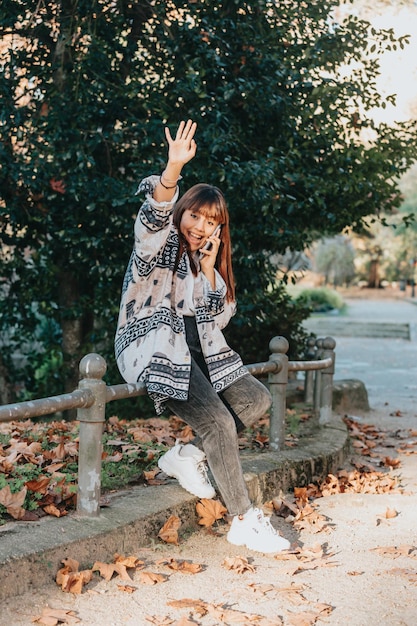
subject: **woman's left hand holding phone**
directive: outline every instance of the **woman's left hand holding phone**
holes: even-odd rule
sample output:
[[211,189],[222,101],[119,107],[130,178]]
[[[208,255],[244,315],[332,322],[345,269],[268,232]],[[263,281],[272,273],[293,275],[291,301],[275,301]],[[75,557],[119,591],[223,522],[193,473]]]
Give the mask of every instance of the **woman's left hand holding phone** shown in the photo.
[[212,235],[208,237],[206,245],[200,249],[200,265],[202,271],[211,284],[213,291],[215,288],[215,276],[214,269],[219,248],[221,241],[221,225],[218,225]]

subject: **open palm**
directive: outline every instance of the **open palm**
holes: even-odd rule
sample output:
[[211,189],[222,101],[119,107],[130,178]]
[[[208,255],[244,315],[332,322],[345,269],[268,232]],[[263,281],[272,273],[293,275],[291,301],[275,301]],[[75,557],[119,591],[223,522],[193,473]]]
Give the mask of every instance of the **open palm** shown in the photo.
[[174,140],[172,137],[168,127],[165,128],[165,134],[169,145],[168,154],[169,162],[173,164],[175,163],[184,164],[191,160],[195,155],[197,146],[194,137],[197,126],[196,122],[189,120],[187,122],[181,121],[179,125]]

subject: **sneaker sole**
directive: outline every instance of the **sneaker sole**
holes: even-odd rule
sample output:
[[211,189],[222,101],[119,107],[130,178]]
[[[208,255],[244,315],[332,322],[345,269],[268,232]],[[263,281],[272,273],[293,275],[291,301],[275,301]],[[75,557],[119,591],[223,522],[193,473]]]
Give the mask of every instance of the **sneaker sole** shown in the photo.
[[249,546],[247,543],[238,541],[231,539],[227,535],[227,540],[230,544],[238,546],[244,546],[248,549],[254,551],[267,554],[276,554],[285,550],[287,550],[291,547],[289,541],[287,546],[286,544],[286,547],[278,548],[274,550],[270,551],[266,550],[263,550]]

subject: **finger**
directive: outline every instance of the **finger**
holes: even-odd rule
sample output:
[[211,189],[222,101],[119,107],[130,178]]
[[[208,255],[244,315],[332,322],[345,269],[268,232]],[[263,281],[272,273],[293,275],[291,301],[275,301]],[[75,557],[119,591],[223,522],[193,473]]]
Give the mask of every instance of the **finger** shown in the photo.
[[190,150],[191,154],[195,155],[197,149],[197,145],[194,139],[192,139],[190,145]]
[[168,144],[171,144],[173,141],[170,131],[168,127],[165,127],[164,132],[165,130],[165,134]]
[[181,138],[185,124],[185,122],[183,121],[181,121],[178,127],[175,139],[177,140]]
[[191,140],[195,132],[197,126],[196,122],[193,122],[190,118],[187,122],[183,131],[183,139],[190,140]]

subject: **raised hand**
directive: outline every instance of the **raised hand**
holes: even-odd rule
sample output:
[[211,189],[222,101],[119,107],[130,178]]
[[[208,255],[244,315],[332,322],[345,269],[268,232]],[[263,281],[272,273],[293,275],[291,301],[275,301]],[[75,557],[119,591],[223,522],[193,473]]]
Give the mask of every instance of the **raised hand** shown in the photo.
[[181,121],[179,125],[174,140],[172,137],[168,127],[165,128],[165,134],[169,146],[168,153],[168,165],[183,165],[190,161],[195,155],[197,147],[194,136],[197,126],[196,122],[189,120],[187,122]]
[[197,126],[196,122],[189,120],[187,122],[181,121],[176,132],[175,138],[172,137],[169,128],[165,126],[165,134],[168,144],[168,159],[167,164],[159,179],[159,184],[155,187],[153,196],[156,201],[169,201],[173,198],[181,172],[183,166],[192,159],[195,155],[197,147],[194,137]]

